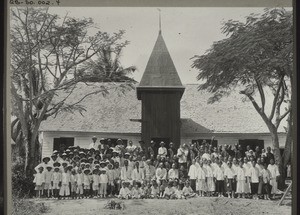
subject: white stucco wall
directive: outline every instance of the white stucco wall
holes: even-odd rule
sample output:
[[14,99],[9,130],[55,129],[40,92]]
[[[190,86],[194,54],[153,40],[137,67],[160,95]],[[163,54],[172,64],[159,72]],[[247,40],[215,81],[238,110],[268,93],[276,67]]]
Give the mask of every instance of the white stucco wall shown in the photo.
[[[74,137],[74,145],[82,147],[88,147],[92,140],[91,139],[94,135],[98,138],[97,142],[102,138],[118,138],[130,140],[132,141],[134,145],[139,145],[139,141],[141,140],[141,134],[124,134],[102,133],[80,132],[42,132],[40,136],[40,140],[42,145],[42,157],[49,156],[52,154],[53,148],[53,139],[63,137]],[[271,146],[272,149],[271,135],[265,134],[210,134],[204,135],[182,135],[181,142],[190,143],[194,139],[210,139],[214,135],[216,140],[217,140],[219,145],[223,145],[225,144],[229,145],[233,145],[238,142],[239,139],[255,139],[264,140],[264,147]],[[285,143],[285,139],[286,135],[284,134],[279,134],[280,147],[283,148]]]
[[79,146],[85,148],[87,148],[91,142],[92,141],[92,137],[95,136],[99,139],[96,140],[98,141],[102,138],[118,138],[130,140],[132,141],[134,145],[139,145],[139,141],[141,140],[140,135],[136,134],[119,134],[99,133],[79,132],[41,132],[43,138],[41,139],[42,149],[42,157],[50,156],[52,154],[53,148],[53,142],[54,138],[67,137],[73,137],[74,139],[74,146]]
[[[214,137],[215,135],[215,140],[217,140],[219,145],[232,145],[237,144],[239,140],[244,139],[255,139],[264,140],[264,146],[266,147],[270,146],[272,149],[272,140],[270,135],[266,134],[211,134],[209,135],[198,135],[182,136],[181,141],[186,143],[190,143],[195,139],[211,139],[213,135]],[[279,134],[279,140],[280,148],[284,148],[285,144],[286,135],[284,134]]]

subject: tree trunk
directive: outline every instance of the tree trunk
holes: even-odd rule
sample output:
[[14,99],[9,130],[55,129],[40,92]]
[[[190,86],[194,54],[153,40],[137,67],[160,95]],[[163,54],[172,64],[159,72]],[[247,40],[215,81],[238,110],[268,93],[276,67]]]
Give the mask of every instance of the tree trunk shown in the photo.
[[287,125],[286,135],[288,136],[286,136],[285,147],[283,157],[283,166],[286,167],[289,162],[290,162],[291,158],[292,140],[292,128],[291,124],[292,124],[291,114],[287,120],[288,124]]
[[283,163],[282,157],[280,153],[279,142],[279,140],[277,130],[272,130],[271,133],[272,140],[274,151],[274,155],[275,161],[278,166],[280,174],[280,176],[278,182],[278,188],[281,190],[283,190],[285,186],[286,171],[284,166]]

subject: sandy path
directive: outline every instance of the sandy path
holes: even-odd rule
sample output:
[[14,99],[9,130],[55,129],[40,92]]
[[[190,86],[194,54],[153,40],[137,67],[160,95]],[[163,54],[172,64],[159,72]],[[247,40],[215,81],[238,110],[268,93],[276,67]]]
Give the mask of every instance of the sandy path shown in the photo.
[[291,206],[277,206],[277,201],[248,200],[244,199],[213,198],[201,197],[203,198],[196,198],[185,200],[158,200],[154,199],[140,200],[126,200],[125,202],[126,210],[114,210],[104,209],[104,206],[107,202],[107,200],[101,199],[91,199],[69,200],[35,200],[38,202],[44,202],[44,204],[50,206],[50,211],[46,214],[57,215],[78,215],[82,214],[87,215],[101,214],[102,215],[128,214],[159,215],[157,214],[166,215],[242,215],[257,215],[261,214],[280,215],[291,215]]

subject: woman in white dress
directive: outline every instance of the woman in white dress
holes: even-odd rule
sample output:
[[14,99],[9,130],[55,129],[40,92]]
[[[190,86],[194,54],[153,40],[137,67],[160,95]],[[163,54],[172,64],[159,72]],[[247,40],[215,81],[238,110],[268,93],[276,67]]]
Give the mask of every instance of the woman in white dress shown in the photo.
[[271,187],[272,185],[271,194],[273,194],[273,198],[274,198],[278,190],[277,186],[278,186],[277,182],[280,175],[278,167],[275,163],[273,159],[271,159],[267,169],[270,171],[271,175],[270,182]]
[[236,173],[237,177],[236,176],[237,182],[236,193],[238,194],[238,198],[241,198],[243,196],[244,199],[245,195],[245,189],[246,183],[245,185],[246,179],[246,170],[243,166],[243,163],[242,159],[239,163],[239,167],[236,169]]

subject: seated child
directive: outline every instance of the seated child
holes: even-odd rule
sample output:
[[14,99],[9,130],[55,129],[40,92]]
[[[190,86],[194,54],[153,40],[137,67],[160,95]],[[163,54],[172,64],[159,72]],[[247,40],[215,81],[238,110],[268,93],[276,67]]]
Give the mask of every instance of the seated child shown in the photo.
[[180,189],[180,187],[177,181],[174,181],[173,186],[174,194],[170,197],[173,199],[182,199],[183,197],[182,193],[182,189]]
[[145,198],[147,199],[151,198],[151,189],[152,191],[151,187],[151,183],[148,183],[145,188],[144,190]]
[[131,191],[132,200],[133,199],[139,199],[140,197],[140,192],[139,187],[137,183],[134,183],[134,185]]
[[162,184],[160,185],[159,192],[159,198],[163,198],[164,193],[166,186],[167,188],[167,184],[166,180],[162,180]]
[[142,183],[139,189],[140,194],[140,198],[143,199],[145,198],[145,191],[147,187],[143,184]]
[[151,198],[159,198],[159,194],[160,194],[158,186],[159,185],[155,182],[154,182],[151,188]]
[[170,199],[173,194],[175,193],[172,187],[172,182],[169,182],[167,187],[166,187],[164,191],[163,198],[168,199]]
[[128,199],[130,194],[130,191],[126,185],[125,181],[124,183],[123,181],[122,186],[119,193],[118,198],[121,199]]
[[182,189],[182,193],[185,199],[186,198],[190,198],[195,196],[196,195],[193,191],[190,185],[190,182],[186,181],[185,184],[184,188]]
[[128,198],[131,199],[132,197],[132,192],[133,186],[129,183],[131,182],[127,182],[128,186],[129,194],[128,193]]

